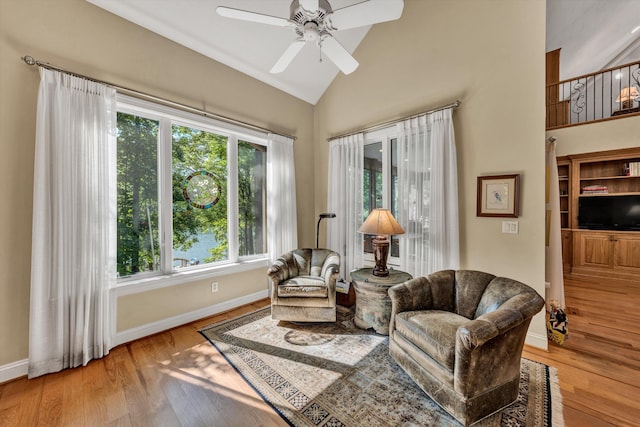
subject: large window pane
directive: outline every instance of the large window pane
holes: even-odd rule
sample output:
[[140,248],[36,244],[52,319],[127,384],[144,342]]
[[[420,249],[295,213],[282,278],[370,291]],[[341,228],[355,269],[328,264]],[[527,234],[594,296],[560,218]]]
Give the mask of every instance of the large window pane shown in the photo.
[[158,189],[157,152],[158,122],[130,114],[118,113],[117,118],[117,246],[117,271],[119,276],[128,276],[147,271],[159,270],[160,262],[160,248],[158,238]]
[[[391,181],[390,185],[391,207],[390,209],[393,216],[397,219],[398,217],[398,154],[397,156],[398,150],[397,137],[390,140],[391,146],[391,166],[390,177]],[[391,236],[390,253],[391,257],[400,257],[399,242],[399,237],[395,236]]]
[[266,147],[241,141],[238,147],[238,192],[239,214],[238,221],[239,243],[239,256],[247,256],[266,253],[266,176]]
[[177,268],[228,260],[227,180],[227,138],[216,134],[184,126],[172,125],[172,134],[173,228],[173,266]]
[[[372,210],[376,208],[382,208],[383,204],[383,183],[382,142],[365,145],[364,150],[363,194],[363,218],[366,219]],[[364,235],[364,251],[367,253],[373,253],[373,240],[375,236],[371,235]]]

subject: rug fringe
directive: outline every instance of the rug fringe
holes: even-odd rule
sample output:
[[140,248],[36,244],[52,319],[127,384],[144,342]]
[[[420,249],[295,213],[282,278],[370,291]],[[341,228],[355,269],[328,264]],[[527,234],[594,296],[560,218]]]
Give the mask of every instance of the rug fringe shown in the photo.
[[557,368],[549,366],[549,379],[551,394],[552,409],[552,414],[551,425],[554,427],[564,427],[565,425],[563,413],[563,405],[562,396],[559,384],[559,380],[557,374]]

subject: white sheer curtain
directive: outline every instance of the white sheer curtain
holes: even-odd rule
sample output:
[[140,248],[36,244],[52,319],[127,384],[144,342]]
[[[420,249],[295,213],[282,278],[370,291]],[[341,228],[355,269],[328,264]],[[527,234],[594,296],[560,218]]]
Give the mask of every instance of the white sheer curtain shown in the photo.
[[457,164],[452,115],[452,109],[445,109],[427,115],[423,115],[398,123],[398,221],[405,228],[406,234],[401,236],[400,242],[401,268],[416,277],[423,276],[438,270],[459,268],[459,242]]
[[58,72],[40,68],[41,77],[37,108],[33,214],[29,354],[29,378],[85,364],[90,360],[108,355],[111,343],[110,288],[115,284],[116,238],[116,111],[115,90],[104,85]]
[[267,156],[267,184],[268,188],[267,205],[268,251],[271,262],[284,253],[297,248],[297,221],[296,198],[296,181],[294,160],[293,139],[270,133],[268,137]]
[[327,247],[336,251],[341,255],[341,276],[349,280],[349,274],[352,270],[362,267],[363,259],[363,234],[356,232],[364,221],[363,214],[363,175],[364,153],[364,137],[363,133],[359,133],[331,141],[330,145],[329,156],[328,211],[336,213],[336,218],[327,223]]
[[556,142],[547,142],[546,147],[546,240],[545,250],[546,259],[545,277],[550,286],[546,291],[546,300],[548,305],[554,299],[557,303],[557,307],[565,309],[565,302],[562,259],[562,243],[560,217],[560,204],[558,172],[555,146]]

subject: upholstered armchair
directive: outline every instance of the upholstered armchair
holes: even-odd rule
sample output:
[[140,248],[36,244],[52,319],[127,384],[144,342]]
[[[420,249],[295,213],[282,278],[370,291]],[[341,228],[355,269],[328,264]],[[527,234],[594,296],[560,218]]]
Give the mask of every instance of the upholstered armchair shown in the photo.
[[272,319],[303,322],[334,322],[336,318],[336,282],[339,272],[340,257],[338,253],[327,249],[307,249],[295,249],[283,255],[273,262],[267,273],[271,283],[271,311]]
[[392,306],[390,325],[390,354],[397,362],[429,396],[461,423],[468,425],[489,415],[512,403],[518,397],[521,353],[531,318],[543,308],[544,300],[534,289],[517,281],[477,271],[460,271],[446,270],[410,280],[389,289]]

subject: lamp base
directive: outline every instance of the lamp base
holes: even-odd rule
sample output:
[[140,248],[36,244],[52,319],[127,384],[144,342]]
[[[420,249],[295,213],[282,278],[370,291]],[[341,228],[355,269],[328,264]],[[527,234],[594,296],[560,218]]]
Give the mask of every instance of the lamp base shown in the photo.
[[386,264],[387,262],[389,250],[389,239],[385,236],[376,236],[373,241],[375,264],[372,274],[378,277],[385,277],[389,276],[389,271]]

